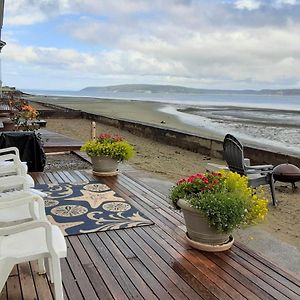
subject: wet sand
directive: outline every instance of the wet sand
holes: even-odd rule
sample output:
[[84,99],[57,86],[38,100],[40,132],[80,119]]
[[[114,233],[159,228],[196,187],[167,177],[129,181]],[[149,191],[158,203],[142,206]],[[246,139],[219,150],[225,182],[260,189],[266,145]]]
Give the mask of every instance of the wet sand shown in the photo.
[[100,114],[109,117],[133,120],[179,130],[198,134],[205,137],[214,137],[221,140],[225,137],[222,134],[212,133],[205,128],[199,127],[199,128],[182,122],[174,115],[159,111],[159,109],[169,104],[159,102],[127,100],[118,100],[78,97],[66,97],[44,96],[29,96],[28,99],[60,105],[70,108],[96,114]]
[[[269,116],[268,110],[254,109],[245,109],[252,112],[253,122],[242,122],[240,117],[238,121],[231,116],[233,107],[216,107],[212,110],[207,107],[199,111],[199,108],[188,108],[189,114],[176,111],[174,104],[151,101],[121,100],[104,99],[85,97],[36,96],[30,96],[26,98],[59,105],[96,114],[100,114],[108,117],[119,118],[137,121],[191,133],[195,133],[204,137],[222,140],[227,132],[236,135],[245,145],[262,149],[295,156],[300,156],[299,141],[300,136],[299,131],[294,121],[295,117],[289,120],[289,126],[281,126],[284,119],[280,120],[280,124],[276,124],[271,125],[271,121],[276,122]],[[265,115],[268,120],[268,124],[263,124],[257,115],[259,111],[260,118]],[[239,107],[234,113],[240,115],[245,114],[244,108]],[[279,116],[287,112],[276,110]],[[190,107],[182,103],[182,107]],[[201,118],[197,115],[201,111]],[[194,116],[195,110],[199,112]]]

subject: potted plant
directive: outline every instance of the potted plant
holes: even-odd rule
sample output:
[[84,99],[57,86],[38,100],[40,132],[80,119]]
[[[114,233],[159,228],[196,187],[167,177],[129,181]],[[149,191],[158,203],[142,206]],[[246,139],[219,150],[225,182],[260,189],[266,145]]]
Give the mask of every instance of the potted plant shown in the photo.
[[134,147],[126,141],[119,135],[112,135],[105,133],[101,134],[93,140],[88,141],[81,147],[81,151],[86,151],[87,155],[91,157],[93,168],[94,174],[99,175],[116,175],[117,171],[118,163],[131,158],[134,154]]
[[36,125],[34,123],[38,118],[39,117],[39,113],[35,108],[28,104],[24,103],[22,103],[22,104],[18,106],[18,112],[13,119],[19,130],[27,131],[31,131],[37,129]]
[[230,248],[234,240],[231,234],[233,230],[243,225],[251,225],[263,220],[267,214],[267,210],[268,201],[263,198],[262,191],[257,191],[249,187],[247,177],[228,171],[222,171],[220,172],[213,172],[199,173],[183,179],[179,180],[171,190],[170,197],[174,205],[182,210],[187,228],[187,239],[190,245],[201,250],[210,251],[223,251]]

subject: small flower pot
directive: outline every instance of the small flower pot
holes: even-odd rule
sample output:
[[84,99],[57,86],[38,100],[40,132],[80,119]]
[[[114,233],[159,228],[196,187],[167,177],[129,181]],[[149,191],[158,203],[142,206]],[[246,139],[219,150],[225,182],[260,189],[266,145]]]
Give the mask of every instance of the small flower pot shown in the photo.
[[104,156],[98,156],[94,157],[91,157],[93,169],[93,173],[96,175],[101,176],[113,176],[118,174],[117,167],[118,169],[118,160],[114,159],[110,157]]
[[187,230],[187,240],[189,244],[193,247],[203,251],[216,252],[224,251],[229,249],[232,245],[234,240],[228,233],[221,233],[209,226],[207,218],[202,212],[190,206],[188,202],[180,198],[177,203],[177,204],[181,209],[183,213]]

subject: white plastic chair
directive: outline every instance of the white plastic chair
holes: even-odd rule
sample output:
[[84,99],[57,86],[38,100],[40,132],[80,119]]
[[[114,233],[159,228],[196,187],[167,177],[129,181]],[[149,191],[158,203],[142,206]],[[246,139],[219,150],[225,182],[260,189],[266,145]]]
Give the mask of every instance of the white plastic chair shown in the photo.
[[49,265],[51,272],[51,280],[54,284],[55,300],[63,300],[63,293],[61,273],[60,262],[60,258],[66,257],[67,253],[67,249],[63,234],[57,226],[51,224],[47,221],[35,221],[20,224],[13,226],[2,228],[0,228],[0,291],[2,290],[11,271],[15,264],[31,261],[36,259],[40,260],[45,258],[49,258]]
[[21,197],[24,191],[29,192],[33,195],[37,195],[43,198],[47,197],[47,194],[33,188],[31,188],[31,184],[29,184],[27,179],[24,176],[20,175],[12,175],[10,176],[0,177],[0,202],[2,198],[3,199],[15,199],[15,197]]
[[34,181],[31,176],[27,173],[28,170],[26,162],[23,162],[20,160],[19,151],[16,147],[8,147],[10,148],[6,148],[0,149],[0,177],[14,175],[20,175],[25,177],[28,183],[31,187],[34,187]]
[[47,220],[45,211],[44,200],[40,196],[32,194],[30,191],[18,191],[16,192],[12,192],[5,196],[0,195],[0,225],[6,226],[6,223],[16,222],[24,222],[30,220]]
[[[44,200],[40,196],[36,194],[35,190],[29,188],[28,184],[23,176],[16,175],[12,176],[4,177],[0,178],[0,227],[12,225],[33,220],[47,220],[45,211]],[[38,260],[39,274],[45,274],[45,267],[44,260]],[[47,195],[39,191],[40,195],[41,194]]]
[[14,147],[7,147],[9,148],[4,148],[0,149],[0,157],[6,154],[12,154],[16,156],[19,160],[22,166],[20,167],[24,170],[23,171],[25,175],[28,171],[27,163],[26,162],[22,162],[20,158],[20,156],[18,148]]

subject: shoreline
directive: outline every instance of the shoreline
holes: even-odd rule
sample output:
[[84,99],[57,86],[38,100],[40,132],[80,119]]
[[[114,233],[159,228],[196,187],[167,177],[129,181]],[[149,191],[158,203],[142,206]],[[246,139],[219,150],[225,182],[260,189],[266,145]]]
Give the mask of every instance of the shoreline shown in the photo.
[[[169,103],[150,101],[124,100],[105,100],[97,98],[90,98],[87,103],[86,97],[69,97],[47,96],[30,96],[25,98],[34,101],[38,101],[66,107],[91,113],[110,117],[118,119],[124,119],[146,123],[195,134],[208,138],[212,138],[222,141],[226,133],[230,133],[237,136],[246,146],[257,147],[267,150],[284,154],[289,154],[293,156],[300,157],[300,148],[297,143],[292,146],[292,141],[300,141],[299,133],[293,131],[293,127],[280,128],[265,124],[260,125],[259,122],[254,122],[233,123],[229,120],[212,120],[205,117],[192,114],[181,113],[179,108]],[[269,127],[267,131],[262,131],[265,127]],[[286,144],[279,141],[282,140],[287,140]]]

